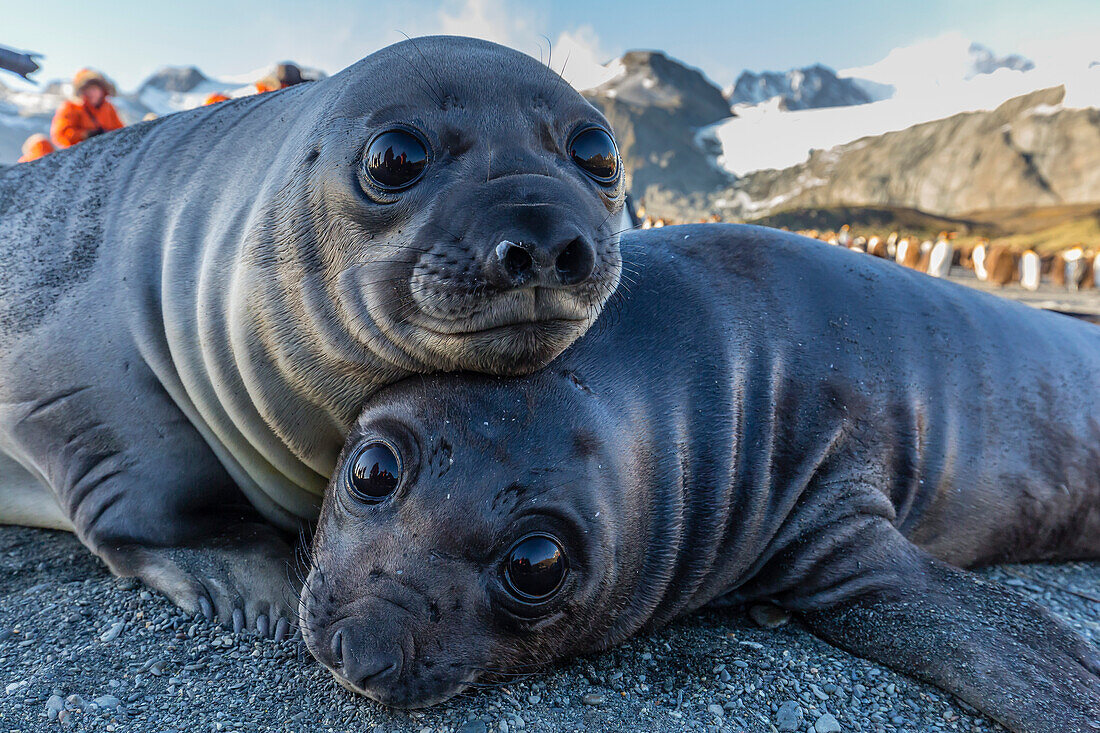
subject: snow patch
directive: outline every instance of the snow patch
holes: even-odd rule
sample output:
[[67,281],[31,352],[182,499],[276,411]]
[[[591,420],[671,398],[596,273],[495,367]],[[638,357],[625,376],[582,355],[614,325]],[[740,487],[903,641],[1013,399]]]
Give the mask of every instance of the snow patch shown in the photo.
[[[1088,66],[1095,53],[1095,41],[1083,36],[1078,43],[1029,48],[1029,59],[1016,55],[998,57],[957,33],[893,50],[877,64],[840,71],[837,76],[857,79],[879,101],[857,106],[785,111],[772,101],[758,105],[734,107],[738,116],[715,124],[710,132],[721,144],[720,166],[738,177],[757,170],[782,169],[804,162],[812,150],[828,150],[864,137],[875,136],[968,111],[992,110],[1007,100],[1038,90],[1063,85],[1067,90],[1063,108],[1100,108],[1100,66]],[[889,96],[882,97],[886,90],[893,90]],[[1037,114],[1053,112],[1040,109]]]

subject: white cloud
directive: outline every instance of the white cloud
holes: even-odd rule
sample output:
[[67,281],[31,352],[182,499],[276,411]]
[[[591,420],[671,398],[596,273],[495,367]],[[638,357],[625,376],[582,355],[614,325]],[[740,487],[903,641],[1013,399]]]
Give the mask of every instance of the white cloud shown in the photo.
[[516,4],[508,4],[501,0],[466,0],[460,5],[445,3],[436,14],[436,23],[440,34],[469,36],[491,41],[529,52],[530,48],[523,48],[539,40],[540,30],[545,24],[542,18],[530,8]]
[[528,6],[504,0],[465,0],[461,3],[445,3],[436,14],[433,32],[445,34],[470,36],[502,44],[528,54],[550,65],[577,89],[586,89],[598,85],[610,77],[610,72],[603,66],[612,56],[603,48],[595,29],[590,25],[583,25],[562,31],[550,44],[545,17]]
[[565,79],[576,88],[581,90],[593,88],[605,82],[614,75],[614,71],[604,65],[613,57],[603,49],[599,37],[591,25],[583,25],[572,30],[562,31],[554,45],[554,66]]

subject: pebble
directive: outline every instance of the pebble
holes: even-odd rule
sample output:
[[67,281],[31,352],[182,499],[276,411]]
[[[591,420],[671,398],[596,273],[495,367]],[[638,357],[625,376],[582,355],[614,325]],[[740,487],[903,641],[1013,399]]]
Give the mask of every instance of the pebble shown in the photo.
[[457,729],[456,733],[488,733],[487,723],[480,719],[473,719],[465,722]]
[[814,725],[814,730],[818,733],[840,733],[842,729],[836,718],[831,713],[825,713],[817,719]]
[[65,702],[59,695],[51,695],[46,702],[46,710],[48,719],[52,722],[56,720],[59,714],[65,707]]
[[124,622],[118,621],[111,625],[107,631],[100,636],[100,641],[105,643],[110,642],[118,638],[124,627]]
[[776,714],[776,725],[780,731],[796,731],[800,729],[804,718],[804,714],[801,706],[797,701],[789,700],[781,704]]
[[606,704],[606,697],[601,693],[588,693],[583,696],[582,703],[589,706],[600,706]]
[[5,686],[5,693],[10,695],[30,685],[29,680],[21,680],[19,681],[10,683]]
[[111,710],[117,709],[121,702],[118,698],[112,695],[104,695],[94,699],[93,702],[102,709]]
[[763,628],[772,629],[778,628],[787,624],[791,618],[791,614],[786,610],[772,604],[758,604],[750,607],[749,612],[750,618],[758,625]]
[[708,711],[715,717],[720,719],[724,717],[724,711],[722,707],[714,703],[710,703],[707,707]]

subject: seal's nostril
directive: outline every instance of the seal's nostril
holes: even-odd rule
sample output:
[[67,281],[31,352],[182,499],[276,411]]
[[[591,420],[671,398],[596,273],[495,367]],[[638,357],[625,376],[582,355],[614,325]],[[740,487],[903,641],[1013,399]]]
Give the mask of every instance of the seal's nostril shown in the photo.
[[341,630],[339,630],[334,633],[330,643],[334,667],[341,667],[343,664],[343,634]]
[[506,240],[498,244],[495,251],[498,260],[507,274],[516,284],[520,284],[533,272],[534,262],[529,252],[522,246]]
[[582,238],[575,238],[560,253],[555,262],[556,271],[561,282],[566,285],[573,285],[584,281],[592,274],[595,262],[595,254],[591,245]]

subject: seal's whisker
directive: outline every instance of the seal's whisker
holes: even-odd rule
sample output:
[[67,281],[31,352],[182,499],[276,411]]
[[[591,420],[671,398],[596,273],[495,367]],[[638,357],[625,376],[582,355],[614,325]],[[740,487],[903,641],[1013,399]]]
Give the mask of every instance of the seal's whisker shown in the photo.
[[[455,234],[437,223],[433,221],[424,222],[442,231],[453,238],[457,242],[462,240],[461,236]],[[428,252],[431,250],[419,250],[424,252]]]
[[[545,65],[547,72],[552,72],[553,45],[552,40],[545,34],[540,34],[543,39],[548,43],[548,56]],[[540,63],[541,61],[541,45],[540,47]]]
[[411,305],[415,306],[415,301],[410,299],[412,294],[404,291],[397,295],[376,303],[371,303],[371,310],[388,308],[395,304],[404,304],[401,311],[393,315],[393,318],[402,318],[406,313],[405,308]]
[[[301,588],[305,590],[319,605],[323,602],[321,600],[316,594],[302,578],[298,575],[301,584]],[[295,589],[289,574],[289,567],[286,576],[286,589],[296,599],[300,597],[300,591],[295,591]]]
[[492,690],[497,689],[511,685],[521,680],[517,678],[491,682],[472,681],[465,683],[470,687],[481,690]]
[[440,108],[445,107],[447,99],[447,93],[439,77],[437,69],[430,62],[414,39],[403,32],[400,33],[409,41],[425,63],[429,71],[430,71],[437,86],[437,90],[440,96]]
[[423,83],[421,88],[424,89],[440,108],[444,108],[444,101],[432,87],[430,83],[420,70],[403,54],[395,50],[394,51],[395,54],[409,65],[417,75]]
[[613,215],[615,212],[610,210],[607,215],[600,223],[596,228],[597,232],[604,227]]
[[421,253],[429,253],[431,249],[420,248],[407,245],[388,243],[379,243],[378,246],[390,249],[401,250],[406,250]]
[[409,279],[406,277],[394,277],[390,278],[385,278],[377,280],[365,281],[359,284],[368,286],[375,285],[380,285],[392,282],[403,282]]
[[[294,590],[289,573],[293,571],[301,587],[318,603],[322,603],[322,601],[316,594],[307,582],[306,576],[303,572],[303,566],[297,562],[287,564],[286,582],[289,590]],[[294,595],[299,596],[301,591],[297,591]]]
[[411,262],[407,260],[393,260],[375,259],[370,260],[370,264],[411,264]]
[[604,237],[597,240],[601,243],[610,239],[614,237],[619,236],[627,232],[639,229],[641,225],[632,225],[632,226],[621,229]]
[[560,100],[567,90],[572,89],[572,85],[568,81],[564,79],[564,72],[571,57],[571,50],[567,55],[560,71],[556,72],[560,80],[564,82],[564,86],[560,89],[551,102],[551,106],[556,105]]

